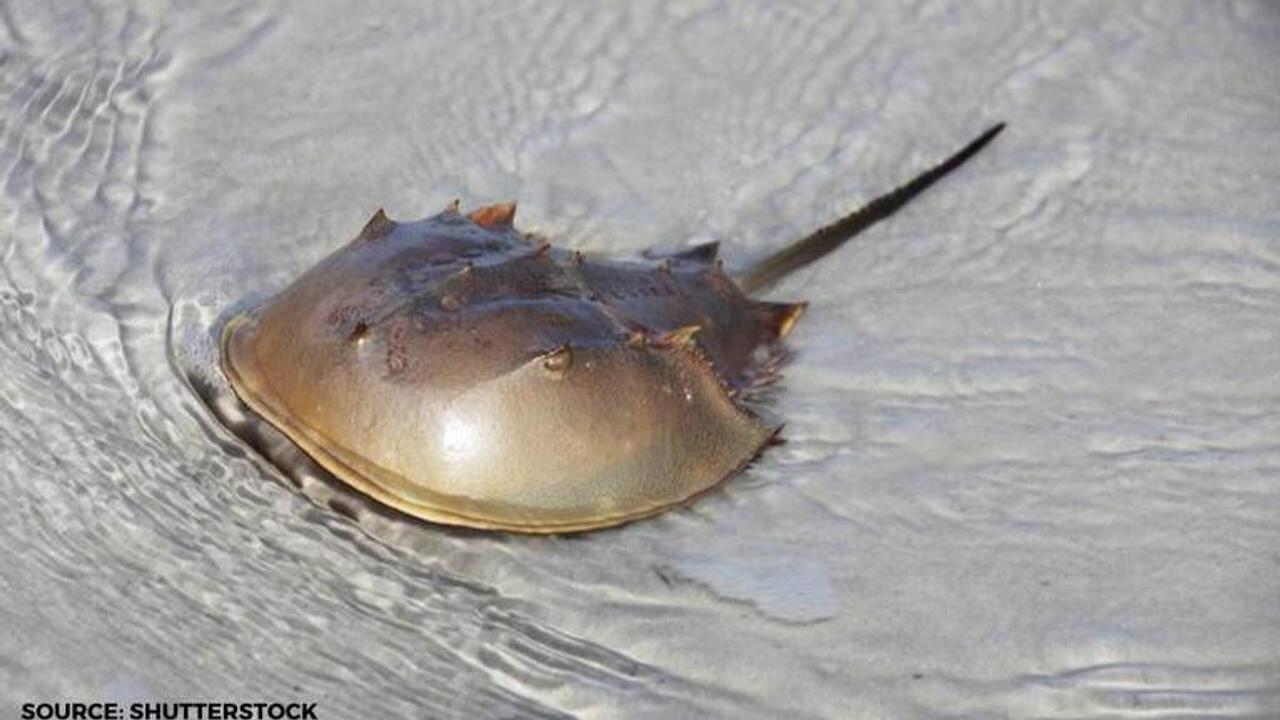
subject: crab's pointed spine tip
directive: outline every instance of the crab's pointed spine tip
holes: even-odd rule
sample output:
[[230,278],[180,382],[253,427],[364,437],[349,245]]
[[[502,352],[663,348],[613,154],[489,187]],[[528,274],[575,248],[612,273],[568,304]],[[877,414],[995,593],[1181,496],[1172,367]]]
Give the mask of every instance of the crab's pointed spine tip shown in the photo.
[[719,241],[710,241],[687,248],[675,254],[675,258],[705,263],[711,263],[719,259]]
[[660,337],[657,344],[668,346],[677,346],[679,347],[688,346],[693,343],[695,335],[701,330],[701,326],[697,325],[688,325],[667,332]]
[[649,337],[646,331],[635,329],[628,332],[625,341],[626,346],[635,349],[647,347],[649,343]]
[[571,345],[566,343],[543,355],[542,360],[543,367],[554,374],[562,376],[571,368],[574,360],[574,355]]
[[514,201],[489,205],[478,208],[468,214],[468,218],[480,226],[491,229],[498,229],[513,226],[517,205]]
[[784,303],[758,302],[753,305],[760,323],[764,326],[777,338],[781,339],[786,337],[791,331],[808,306],[808,302]]
[[387,217],[383,209],[379,208],[362,229],[359,235],[359,239],[367,241],[376,240],[386,236],[395,228],[396,223]]

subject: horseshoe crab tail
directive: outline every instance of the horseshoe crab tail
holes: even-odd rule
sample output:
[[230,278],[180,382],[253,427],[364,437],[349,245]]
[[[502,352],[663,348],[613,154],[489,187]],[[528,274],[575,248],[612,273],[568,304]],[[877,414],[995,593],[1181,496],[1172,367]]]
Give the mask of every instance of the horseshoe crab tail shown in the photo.
[[745,294],[749,295],[767,289],[785,276],[827,255],[872,225],[890,216],[931,185],[961,165],[978,152],[1005,128],[1004,123],[998,123],[949,158],[896,189],[875,199],[852,213],[777,251],[747,269],[734,278]]

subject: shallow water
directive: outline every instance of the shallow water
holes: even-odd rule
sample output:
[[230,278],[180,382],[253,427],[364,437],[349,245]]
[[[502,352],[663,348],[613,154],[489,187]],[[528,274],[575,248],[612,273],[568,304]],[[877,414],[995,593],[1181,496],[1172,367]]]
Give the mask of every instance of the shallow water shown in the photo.
[[[1280,363],[1280,10],[1272,3],[811,5],[642,1],[611,9],[576,3],[346,3],[100,4],[0,3],[0,478],[0,704],[46,699],[314,699],[323,716],[843,717],[1274,717],[1280,714]],[[536,538],[445,530],[341,499],[318,477],[289,478],[221,424],[201,397],[226,398],[212,343],[220,317],[272,293],[355,233],[376,207],[406,220],[433,213],[456,195],[467,205],[519,197],[519,224],[571,247],[622,253],[720,238],[729,258],[751,259],[891,187],[1002,118],[1011,128],[988,150],[905,212],[773,293],[813,303],[792,337],[797,356],[771,409],[787,420],[787,444],[693,507],[614,530],[574,537]]]

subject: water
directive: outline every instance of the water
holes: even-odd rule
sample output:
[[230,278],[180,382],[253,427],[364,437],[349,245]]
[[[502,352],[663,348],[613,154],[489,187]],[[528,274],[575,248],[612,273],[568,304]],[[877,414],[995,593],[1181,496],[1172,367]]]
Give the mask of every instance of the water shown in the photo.
[[[1280,229],[1280,13],[1273,4],[893,4],[637,3],[599,9],[568,3],[267,3],[0,4],[0,414],[0,703],[63,699],[306,699],[326,717],[781,717],[1273,717],[1280,714]],[[468,205],[519,197],[520,223],[570,247],[621,253],[721,238],[729,258],[752,259],[907,178],[997,119],[1011,126],[989,150],[894,220],[777,289],[773,297],[813,302],[793,336],[797,357],[771,410],[787,419],[786,444],[696,506],[615,530],[557,539],[442,530],[341,498],[317,476],[287,477],[218,420],[203,398],[226,399],[212,341],[225,314],[269,295],[356,232],[377,206],[404,220],[434,213],[456,195]]]

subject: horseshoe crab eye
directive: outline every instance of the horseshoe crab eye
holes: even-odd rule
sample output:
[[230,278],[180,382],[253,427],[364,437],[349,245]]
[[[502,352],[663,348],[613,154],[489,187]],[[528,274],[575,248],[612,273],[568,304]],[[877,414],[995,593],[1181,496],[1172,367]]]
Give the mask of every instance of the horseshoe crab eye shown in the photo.
[[573,355],[572,350],[569,345],[564,345],[543,356],[542,361],[543,368],[554,377],[563,377],[571,367],[573,363]]

